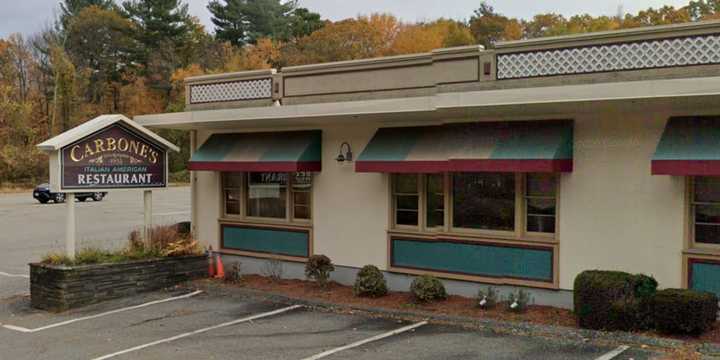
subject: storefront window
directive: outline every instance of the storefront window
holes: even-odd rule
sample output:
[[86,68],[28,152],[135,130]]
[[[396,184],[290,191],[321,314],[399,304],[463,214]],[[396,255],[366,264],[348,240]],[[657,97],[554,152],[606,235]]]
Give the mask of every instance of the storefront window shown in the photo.
[[445,208],[444,203],[444,176],[440,174],[427,175],[426,195],[427,197],[427,227],[430,228],[443,227],[444,225]]
[[299,172],[294,174],[292,183],[293,215],[294,219],[308,220],[311,218],[310,203],[311,199],[312,179],[312,173],[308,172]]
[[720,244],[720,178],[714,177],[694,177],[694,193],[692,207],[694,222],[694,238],[696,243],[707,244]]
[[288,177],[287,173],[264,172],[260,173],[248,173],[247,190],[247,216],[252,217],[273,218],[282,219],[286,218]]
[[418,179],[418,175],[414,174],[408,175],[403,174],[394,176],[393,190],[393,194],[395,205],[395,224],[399,225],[418,226],[419,212],[419,202]]
[[[535,173],[524,174],[479,172],[473,173],[428,174],[398,174],[392,176],[392,186],[394,225],[416,227],[419,231],[434,232],[440,231],[449,232],[467,230],[472,230],[476,233],[492,236],[497,232],[503,232],[502,237],[511,236],[526,240],[552,238],[556,231],[558,180],[557,174]],[[446,211],[451,211],[449,224],[445,222]],[[450,210],[444,204],[449,200]]]
[[225,213],[228,215],[240,215],[241,203],[242,180],[243,174],[241,173],[223,173],[223,183],[225,206]]
[[553,174],[528,174],[526,177],[526,192],[525,196],[526,214],[526,229],[528,232],[549,233],[555,233],[556,201],[556,176]]
[[252,173],[222,173],[222,186],[224,205],[224,212],[226,216],[245,218],[262,218],[306,222],[311,219],[311,207],[313,174],[309,172],[286,173],[270,172],[256,172]]
[[511,173],[458,173],[453,175],[453,226],[457,228],[508,231],[513,231],[515,227],[515,174]]

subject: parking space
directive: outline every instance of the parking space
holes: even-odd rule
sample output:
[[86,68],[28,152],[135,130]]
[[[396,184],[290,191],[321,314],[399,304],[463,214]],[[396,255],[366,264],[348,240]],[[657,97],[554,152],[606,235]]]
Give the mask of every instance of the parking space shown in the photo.
[[[653,354],[631,348],[614,357],[606,357],[615,347],[568,343],[558,339],[499,336],[491,333],[415,321],[400,321],[359,315],[318,312],[303,308],[249,299],[228,289],[196,294],[186,289],[150,293],[90,306],[60,314],[32,310],[29,306],[27,263],[38,260],[48,252],[61,249],[64,223],[64,205],[36,205],[29,194],[0,194],[0,237],[3,245],[0,260],[0,358],[16,360],[33,359],[280,359],[305,360],[332,359],[580,359],[647,359]],[[121,246],[124,242],[128,231],[142,224],[142,207],[140,195],[134,192],[116,192],[100,203],[78,203],[79,232],[82,246]],[[189,219],[189,188],[170,188],[155,195],[154,223],[172,223]]]
[[[19,193],[0,194],[0,243],[2,247],[0,254],[0,299],[28,293],[27,279],[29,262],[38,261],[48,252],[64,250],[65,218],[65,204],[40,204],[32,198],[32,191]],[[78,247],[118,248],[125,245],[129,232],[143,225],[143,211],[142,192],[125,190],[111,193],[101,202],[88,201],[76,204],[78,224]],[[154,192],[154,211],[153,222],[157,224],[168,224],[190,220],[190,187],[171,187],[167,189]]]
[[[340,314],[312,311],[303,307],[295,307],[244,298],[238,295],[221,293],[190,295],[186,292],[160,292],[129,299],[114,301],[59,315],[29,310],[26,299],[5,300],[0,309],[0,323],[30,329],[47,329],[29,333],[0,327],[0,352],[4,359],[233,359],[395,359],[527,359],[531,358],[554,359],[598,359],[615,347],[564,343],[559,339],[530,338],[517,336],[500,336],[485,332],[440,325],[369,317],[356,314]],[[612,359],[647,359],[652,354],[631,349]],[[62,324],[56,327],[47,325]]]

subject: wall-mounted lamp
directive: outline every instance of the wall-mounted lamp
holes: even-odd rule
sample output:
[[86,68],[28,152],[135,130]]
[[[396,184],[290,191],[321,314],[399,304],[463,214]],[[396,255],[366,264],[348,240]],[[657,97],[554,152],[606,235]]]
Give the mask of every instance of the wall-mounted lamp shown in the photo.
[[346,162],[344,161],[352,162],[353,160],[353,155],[350,144],[347,142],[343,142],[340,147],[340,152],[338,156],[336,157],[336,161],[341,162]]

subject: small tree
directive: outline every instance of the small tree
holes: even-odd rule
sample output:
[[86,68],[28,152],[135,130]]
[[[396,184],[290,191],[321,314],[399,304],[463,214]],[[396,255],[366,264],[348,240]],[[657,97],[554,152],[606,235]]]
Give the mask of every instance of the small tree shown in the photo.
[[334,266],[331,261],[327,256],[323,255],[312,255],[308,260],[306,264],[305,270],[305,274],[307,278],[315,281],[319,286],[324,288],[327,284],[330,277],[330,273],[335,270]]

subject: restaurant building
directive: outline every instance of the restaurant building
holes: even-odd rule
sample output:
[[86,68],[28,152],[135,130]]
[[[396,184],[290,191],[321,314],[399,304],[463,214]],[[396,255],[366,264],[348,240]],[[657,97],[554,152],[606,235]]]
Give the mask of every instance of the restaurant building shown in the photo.
[[531,291],[536,303],[571,307],[574,278],[584,269],[618,270],[653,275],[662,287],[687,287],[720,293],[720,22],[693,23],[500,43],[492,51],[476,46],[443,49],[421,54],[194,77],[187,80],[187,112],[136,117],[138,123],[153,128],[183,129],[191,131],[192,227],[198,239],[222,253],[226,262],[240,261],[245,271],[262,272],[271,258],[283,261],[285,277],[302,277],[303,261],[313,254],[326,254],[337,264],[333,279],[350,285],[358,269],[369,263],[385,271],[391,288],[406,291],[414,275],[431,274],[444,279],[449,292],[470,296],[488,283],[504,292],[522,287]]

